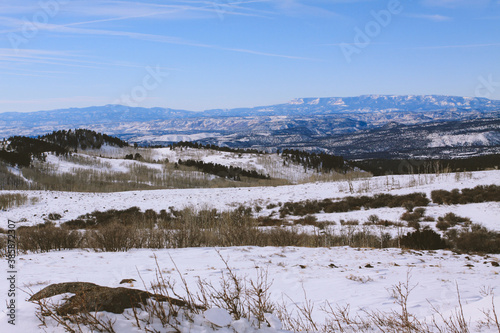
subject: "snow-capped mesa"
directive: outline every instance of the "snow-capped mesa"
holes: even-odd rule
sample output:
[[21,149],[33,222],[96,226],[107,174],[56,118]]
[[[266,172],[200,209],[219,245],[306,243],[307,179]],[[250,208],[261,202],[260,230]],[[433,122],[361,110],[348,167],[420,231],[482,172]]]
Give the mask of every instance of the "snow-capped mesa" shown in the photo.
[[[288,103],[250,108],[220,109],[197,112],[164,108],[151,108],[131,107],[120,105],[110,105],[25,113],[11,112],[0,113],[0,130],[5,136],[16,135],[36,135],[60,129],[85,127],[114,135],[134,132],[133,128],[139,124],[144,124],[138,128],[145,130],[166,130],[175,123],[177,131],[199,131],[203,129],[194,125],[202,119],[213,121],[218,118],[259,117],[288,116],[288,117],[331,116],[342,114],[373,113],[384,113],[401,112],[407,114],[416,114],[424,112],[437,120],[446,116],[447,112],[454,112],[454,120],[486,117],[497,114],[500,109],[500,101],[483,98],[476,98],[445,96],[399,96],[366,95],[358,97],[298,98]],[[220,130],[235,131],[234,124],[218,124]],[[203,125],[205,130],[217,127],[209,124]]]

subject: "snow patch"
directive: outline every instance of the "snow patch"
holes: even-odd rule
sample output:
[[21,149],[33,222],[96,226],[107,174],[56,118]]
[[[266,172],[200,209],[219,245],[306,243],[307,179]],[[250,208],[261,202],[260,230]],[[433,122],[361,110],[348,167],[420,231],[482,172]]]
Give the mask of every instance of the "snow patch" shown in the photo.
[[428,139],[432,141],[428,145],[429,148],[444,147],[471,146],[486,146],[490,144],[490,141],[488,137],[488,133],[470,133],[472,134],[449,135],[444,135],[432,134],[428,136]]
[[226,310],[218,308],[214,308],[207,310],[204,312],[204,316],[206,320],[213,324],[218,326],[221,327],[229,326],[233,320],[231,316]]

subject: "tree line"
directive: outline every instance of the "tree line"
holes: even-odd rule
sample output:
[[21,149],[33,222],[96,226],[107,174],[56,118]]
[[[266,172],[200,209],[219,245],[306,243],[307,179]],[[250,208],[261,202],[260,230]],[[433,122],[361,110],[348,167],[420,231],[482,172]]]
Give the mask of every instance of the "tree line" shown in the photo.
[[14,136],[7,139],[8,144],[0,150],[0,160],[5,162],[13,166],[28,167],[31,165],[31,161],[35,158],[43,161],[46,152],[52,152],[58,155],[67,155],[74,151],[75,153],[79,149],[99,149],[105,144],[121,147],[128,146],[128,143],[117,138],[85,129],[78,129],[74,130],[69,130],[55,131],[49,134],[35,138],[22,136]]
[[80,149],[84,150],[89,149],[100,149],[105,144],[112,145],[110,146],[125,147],[130,145],[128,143],[118,138],[86,129],[79,129],[71,130],[63,130],[55,131],[50,134],[47,134],[37,138],[42,140],[54,143],[62,147],[73,150]]
[[56,144],[38,139],[20,136],[15,136],[8,139],[9,143],[5,150],[5,146],[0,152],[0,159],[14,166],[16,165],[24,167],[30,166],[33,157],[43,161],[45,152],[53,152],[57,155],[64,155],[68,154],[68,150]]
[[200,143],[194,142],[180,141],[180,142],[169,144],[168,147],[172,150],[178,147],[183,148],[204,149],[208,149],[216,151],[236,153],[243,154],[266,154],[266,152],[255,149],[250,149],[236,148],[238,149],[227,147],[223,147],[211,144],[204,145]]
[[209,162],[211,163],[206,163],[202,161],[190,160],[183,161],[179,159],[178,164],[190,167],[194,167],[199,170],[205,173],[212,174],[224,178],[231,179],[237,181],[241,181],[241,177],[246,177],[260,179],[270,179],[270,176],[261,174],[254,170],[245,170],[239,167],[235,167],[231,166],[228,167],[220,164]]
[[332,171],[342,172],[346,170],[346,165],[343,157],[339,156],[332,155],[325,153],[310,153],[305,151],[286,149],[284,149],[281,154],[285,161],[290,161],[301,165],[305,168],[313,169],[318,172],[322,171],[328,173]]
[[435,173],[473,171],[480,171],[490,169],[498,169],[500,166],[500,154],[492,154],[488,155],[467,158],[453,159],[411,159],[407,160],[397,159],[374,159],[354,161],[351,162],[352,165],[369,172],[376,176],[391,174],[424,174]]

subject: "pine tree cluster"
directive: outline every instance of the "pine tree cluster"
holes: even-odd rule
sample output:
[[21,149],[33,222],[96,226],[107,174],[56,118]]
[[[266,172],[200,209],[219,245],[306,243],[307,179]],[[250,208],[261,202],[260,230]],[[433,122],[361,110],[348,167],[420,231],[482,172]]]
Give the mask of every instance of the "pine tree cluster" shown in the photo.
[[318,172],[322,171],[327,173],[332,171],[336,171],[340,172],[345,170],[345,165],[343,157],[339,156],[332,155],[324,153],[311,153],[303,151],[296,150],[284,149],[282,152],[282,156],[286,161],[290,161],[301,165],[305,168],[313,169]]
[[39,139],[54,143],[62,147],[73,150],[78,149],[86,150],[87,149],[100,149],[105,144],[112,146],[123,147],[128,146],[128,143],[118,138],[86,129],[77,129],[73,130],[65,130],[55,131],[49,134],[39,137]]
[[242,177],[246,177],[260,179],[270,179],[270,177],[266,175],[263,175],[254,170],[250,171],[237,167],[230,166],[228,167],[220,164],[212,163],[206,163],[202,161],[188,160],[184,161],[180,160],[179,159],[178,164],[190,167],[194,167],[201,171],[205,173],[216,175],[225,178],[240,181]]

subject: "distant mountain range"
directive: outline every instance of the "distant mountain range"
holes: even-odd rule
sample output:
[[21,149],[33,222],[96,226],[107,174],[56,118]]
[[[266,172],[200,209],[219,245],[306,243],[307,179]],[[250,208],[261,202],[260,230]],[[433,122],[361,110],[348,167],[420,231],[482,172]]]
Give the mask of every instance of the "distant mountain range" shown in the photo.
[[399,139],[405,138],[405,150],[409,154],[427,154],[429,149],[441,156],[447,149],[450,156],[482,154],[486,152],[498,152],[500,139],[500,101],[478,98],[446,96],[401,96],[367,95],[358,97],[302,98],[283,104],[250,108],[218,109],[199,112],[161,108],[145,108],[116,105],[23,113],[12,112],[0,113],[0,138],[15,135],[41,135],[58,129],[86,128],[143,144],[160,144],[183,140],[209,142],[237,147],[250,147],[264,149],[293,147],[311,150],[322,150],[354,157],[369,155],[374,156],[392,154],[403,147],[398,147]]

